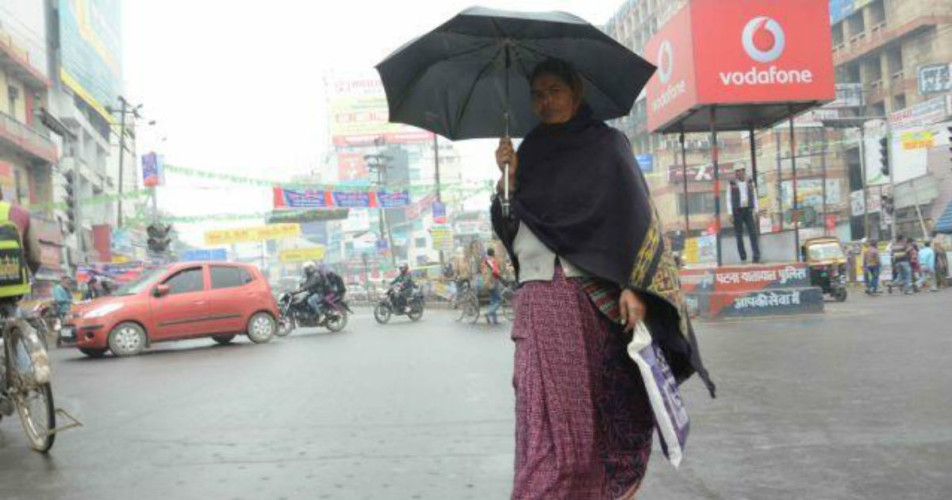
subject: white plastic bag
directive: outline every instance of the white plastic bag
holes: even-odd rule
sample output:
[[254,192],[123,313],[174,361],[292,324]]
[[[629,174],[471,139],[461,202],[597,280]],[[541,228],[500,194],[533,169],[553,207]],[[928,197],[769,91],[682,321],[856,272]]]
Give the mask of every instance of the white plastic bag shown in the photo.
[[690,425],[690,420],[681,398],[675,378],[660,348],[653,344],[651,335],[643,322],[639,322],[634,332],[634,336],[628,347],[628,353],[639,367],[654,414],[662,448],[666,456],[676,469],[682,460]]

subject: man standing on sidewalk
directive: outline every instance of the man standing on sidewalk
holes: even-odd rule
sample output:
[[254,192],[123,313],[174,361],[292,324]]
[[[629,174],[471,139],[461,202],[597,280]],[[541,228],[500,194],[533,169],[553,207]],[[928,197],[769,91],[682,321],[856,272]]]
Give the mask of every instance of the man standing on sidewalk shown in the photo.
[[868,241],[866,251],[864,255],[864,262],[866,289],[866,294],[876,294],[879,290],[880,260],[880,255],[878,250],[876,241]]
[[931,247],[931,243],[926,241],[923,248],[919,253],[919,261],[921,276],[919,287],[924,289],[926,283],[929,283],[931,292],[937,292],[936,267],[936,258],[934,250]]
[[759,263],[761,259],[759,244],[759,225],[757,192],[753,181],[746,178],[746,167],[741,164],[735,168],[735,179],[729,182],[727,195],[728,201],[728,213],[734,227],[738,251],[741,261],[747,263],[747,254],[743,239],[744,227],[746,226],[750,241],[754,263]]
[[892,260],[893,278],[893,282],[895,286],[903,285],[905,294],[913,294],[909,248],[904,236],[898,234],[890,249]]

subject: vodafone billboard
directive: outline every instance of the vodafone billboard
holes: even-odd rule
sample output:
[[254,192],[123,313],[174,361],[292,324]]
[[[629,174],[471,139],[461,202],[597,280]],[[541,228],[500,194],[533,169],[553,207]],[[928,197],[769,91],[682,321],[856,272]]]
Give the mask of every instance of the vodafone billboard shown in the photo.
[[651,132],[694,131],[709,129],[709,114],[700,112],[715,105],[718,110],[718,128],[722,130],[744,130],[751,126],[762,127],[819,104],[835,99],[835,88],[828,0],[802,0],[782,2],[774,0],[693,0],[666,24],[646,46],[645,57],[660,68],[647,86],[648,127]]

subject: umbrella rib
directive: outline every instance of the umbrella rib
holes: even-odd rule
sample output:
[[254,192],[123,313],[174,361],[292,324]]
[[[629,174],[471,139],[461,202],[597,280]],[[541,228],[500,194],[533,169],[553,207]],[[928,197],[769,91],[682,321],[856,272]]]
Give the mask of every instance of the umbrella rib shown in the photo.
[[[614,105],[620,109],[622,109],[625,107],[619,105],[610,94],[606,93],[603,89],[600,88],[595,79],[590,77],[586,79],[588,79],[596,89],[608,98]],[[518,44],[519,47],[530,52],[543,56],[547,58],[552,58],[555,57],[538,50],[522,44]],[[576,69],[577,72],[584,76],[589,76],[583,71],[577,68]]]
[[457,129],[470,103],[473,92],[476,86],[490,68],[494,65],[502,50],[501,46],[498,51],[480,71],[472,83],[459,112],[457,114],[457,119],[451,125],[452,131],[452,135],[456,136]]

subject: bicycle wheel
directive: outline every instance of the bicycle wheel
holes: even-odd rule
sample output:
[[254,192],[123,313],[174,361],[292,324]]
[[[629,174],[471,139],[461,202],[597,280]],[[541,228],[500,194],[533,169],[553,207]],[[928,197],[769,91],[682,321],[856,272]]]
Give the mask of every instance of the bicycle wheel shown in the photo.
[[480,316],[480,306],[478,297],[475,292],[470,291],[464,300],[463,305],[464,313],[463,320],[473,323],[477,323]]
[[33,372],[34,368],[30,353],[31,346],[26,342],[24,328],[31,328],[26,322],[12,328],[8,335],[9,343],[7,355],[12,367],[12,379],[10,383],[10,396],[16,408],[32,449],[45,454],[53,445],[56,435],[49,432],[56,428],[56,418],[51,387],[49,383],[36,384]]

